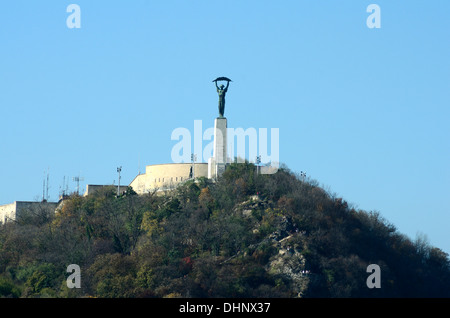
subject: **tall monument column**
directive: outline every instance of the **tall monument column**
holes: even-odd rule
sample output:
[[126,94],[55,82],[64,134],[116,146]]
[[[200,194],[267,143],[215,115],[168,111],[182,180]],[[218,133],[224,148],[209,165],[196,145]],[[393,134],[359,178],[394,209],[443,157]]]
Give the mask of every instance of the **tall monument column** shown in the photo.
[[215,119],[214,130],[214,142],[213,157],[215,161],[215,170],[214,175],[217,177],[221,175],[225,170],[225,166],[227,162],[227,119],[224,117],[220,117]]
[[[220,77],[212,82],[215,82],[217,90],[219,97],[219,117],[215,119],[214,128],[214,140],[213,157],[208,160],[208,178],[215,179],[223,174],[227,163],[227,120],[224,116],[225,102],[225,96],[228,89],[229,83],[231,80],[225,77]],[[227,81],[227,86],[221,85],[220,88],[217,84],[217,81]]]

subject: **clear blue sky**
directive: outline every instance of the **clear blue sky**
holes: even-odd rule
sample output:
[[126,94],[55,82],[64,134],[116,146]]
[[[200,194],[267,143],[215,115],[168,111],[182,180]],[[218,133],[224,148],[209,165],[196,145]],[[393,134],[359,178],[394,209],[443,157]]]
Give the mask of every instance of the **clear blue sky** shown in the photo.
[[[450,168],[450,109],[450,0],[416,1],[331,1],[199,0],[57,1],[2,1],[0,8],[0,134],[0,205],[19,200],[41,200],[44,174],[49,168],[50,200],[57,200],[64,177],[70,178],[69,191],[75,191],[74,175],[85,177],[81,185],[117,183],[116,166],[122,166],[122,183],[129,183],[145,165],[171,162],[171,149],[177,143],[169,138],[176,127],[185,127],[193,131],[194,120],[203,120],[203,129],[212,126],[217,113],[217,95],[212,80],[220,75],[234,79],[228,92],[225,113],[230,127],[280,128],[280,160],[296,172],[304,171],[326,188],[361,209],[378,212],[413,240],[418,232],[426,235],[430,243],[450,253]],[[73,2],[81,7],[81,29],[68,29],[66,7]],[[381,29],[368,29],[366,7],[373,2],[381,7]]]

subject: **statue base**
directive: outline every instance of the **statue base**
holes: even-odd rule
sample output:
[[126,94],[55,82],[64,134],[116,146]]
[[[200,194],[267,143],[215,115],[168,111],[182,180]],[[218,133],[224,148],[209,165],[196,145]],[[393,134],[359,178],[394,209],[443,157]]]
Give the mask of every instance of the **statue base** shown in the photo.
[[214,132],[213,157],[208,160],[208,178],[215,179],[223,174],[227,161],[227,119],[224,117],[219,117],[215,119]]

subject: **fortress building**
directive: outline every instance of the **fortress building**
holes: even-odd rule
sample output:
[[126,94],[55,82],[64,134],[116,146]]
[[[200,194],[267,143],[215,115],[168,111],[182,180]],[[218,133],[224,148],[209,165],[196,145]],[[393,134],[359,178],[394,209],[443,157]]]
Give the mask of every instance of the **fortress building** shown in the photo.
[[135,179],[129,184],[137,194],[143,194],[155,191],[163,191],[172,190],[181,183],[194,178],[203,177],[208,177],[208,164],[204,163],[194,163],[196,164],[188,163],[171,163],[167,164],[146,165],[146,172],[135,177]]

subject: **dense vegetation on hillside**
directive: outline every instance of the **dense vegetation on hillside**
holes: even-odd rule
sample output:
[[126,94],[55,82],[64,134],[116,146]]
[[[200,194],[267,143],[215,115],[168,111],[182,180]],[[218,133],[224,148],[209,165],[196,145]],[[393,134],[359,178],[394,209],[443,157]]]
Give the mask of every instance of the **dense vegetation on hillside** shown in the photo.
[[[36,211],[18,220],[0,226],[0,296],[7,297],[305,297],[450,297],[450,261],[446,253],[430,245],[421,237],[413,241],[400,233],[378,213],[361,211],[348,206],[344,200],[326,192],[313,181],[304,181],[285,167],[273,175],[256,175],[252,164],[236,164],[231,166],[216,184],[201,178],[197,183],[187,182],[174,191],[163,195],[150,194],[138,196],[130,189],[124,196],[116,197],[114,187],[107,188],[86,197],[73,195],[66,199],[58,212]],[[365,271],[369,264],[378,264],[381,269],[381,288],[369,289],[365,283],[369,274]],[[78,264],[81,269],[81,288],[66,288],[67,268],[69,264]]]

